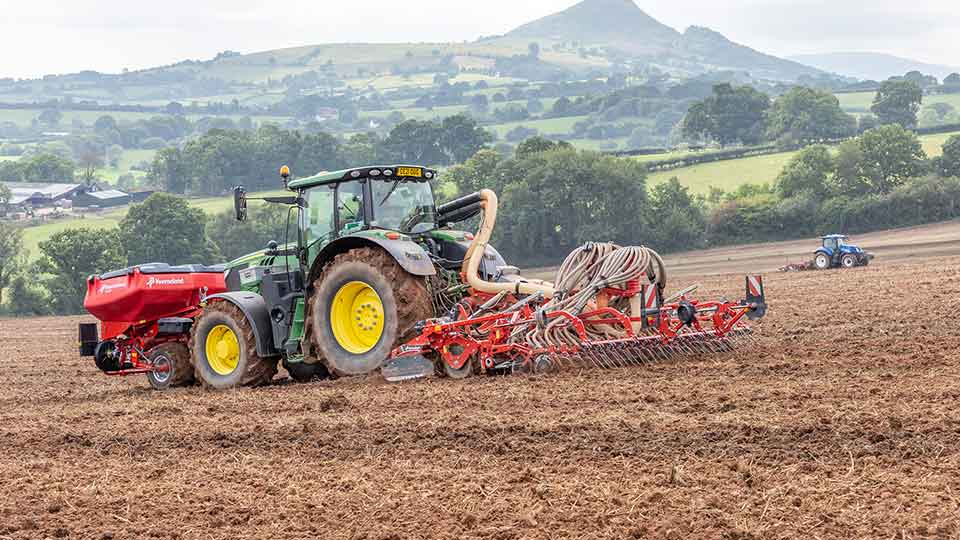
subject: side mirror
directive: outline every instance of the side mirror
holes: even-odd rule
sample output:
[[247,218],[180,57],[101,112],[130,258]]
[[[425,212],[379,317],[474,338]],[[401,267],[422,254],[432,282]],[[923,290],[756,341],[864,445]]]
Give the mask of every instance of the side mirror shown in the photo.
[[238,221],[244,221],[247,216],[247,209],[246,190],[241,186],[237,186],[233,189],[235,216]]

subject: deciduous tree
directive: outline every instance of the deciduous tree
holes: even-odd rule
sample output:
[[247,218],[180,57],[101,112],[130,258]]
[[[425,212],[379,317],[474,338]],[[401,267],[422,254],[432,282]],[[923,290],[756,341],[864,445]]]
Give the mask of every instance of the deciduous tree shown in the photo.
[[61,231],[53,234],[49,240],[40,243],[41,257],[37,264],[37,270],[49,276],[42,281],[50,295],[52,306],[57,313],[77,313],[81,311],[88,276],[123,267],[126,262],[126,256],[117,229],[99,229],[79,228]]
[[898,124],[904,127],[915,127],[917,123],[917,114],[919,110],[923,95],[921,88],[916,83],[906,80],[888,80],[883,83],[875,96],[871,110],[878,117],[881,124]]
[[9,286],[14,275],[21,267],[24,263],[21,257],[23,249],[22,238],[22,233],[19,227],[9,223],[0,221],[0,306],[3,302],[3,289]]
[[171,264],[201,263],[210,264],[217,262],[214,258],[218,256],[215,248],[205,234],[206,214],[200,209],[190,207],[185,199],[166,193],[154,193],[141,204],[133,205],[121,222],[119,237],[131,265],[153,262],[163,262]]

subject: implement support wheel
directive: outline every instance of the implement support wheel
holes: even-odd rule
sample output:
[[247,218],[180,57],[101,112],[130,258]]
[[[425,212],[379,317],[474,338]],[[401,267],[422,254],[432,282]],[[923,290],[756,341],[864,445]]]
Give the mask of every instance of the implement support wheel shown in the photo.
[[148,381],[154,389],[160,390],[191,385],[194,381],[194,371],[190,359],[190,353],[186,345],[176,342],[160,344],[147,352],[148,361],[159,370],[147,374]]

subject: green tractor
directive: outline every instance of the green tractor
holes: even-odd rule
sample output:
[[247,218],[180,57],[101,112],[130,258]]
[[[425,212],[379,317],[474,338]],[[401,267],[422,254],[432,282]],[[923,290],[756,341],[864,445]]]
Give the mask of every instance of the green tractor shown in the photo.
[[[282,364],[294,380],[304,381],[317,377],[364,375],[381,368],[393,348],[415,333],[416,324],[451,309],[466,293],[469,287],[461,282],[460,272],[473,238],[469,233],[450,230],[448,226],[477,215],[482,209],[479,193],[437,207],[430,182],[438,172],[422,166],[396,165],[354,168],[291,180],[288,168],[281,169],[281,177],[293,196],[258,198],[266,202],[289,205],[287,236],[282,245],[272,241],[266,248],[227,264],[225,278],[228,291],[206,297],[202,310],[191,325],[189,343],[195,375],[204,383],[215,388],[256,385],[268,382]],[[485,245],[479,275],[491,281],[510,269],[493,247]],[[236,219],[245,220],[248,197],[242,187],[234,188]]]

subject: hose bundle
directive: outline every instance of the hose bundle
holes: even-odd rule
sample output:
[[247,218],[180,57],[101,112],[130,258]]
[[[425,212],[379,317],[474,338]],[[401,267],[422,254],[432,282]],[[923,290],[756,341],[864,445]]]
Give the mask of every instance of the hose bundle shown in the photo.
[[[539,311],[538,324],[534,329],[519,330],[514,339],[524,341],[535,348],[580,344],[580,337],[565,317],[546,320],[545,313],[562,310],[577,316],[591,306],[595,306],[598,294],[605,288],[627,288],[629,282],[639,280],[643,275],[652,283],[657,283],[662,290],[666,283],[666,270],[661,257],[653,250],[643,246],[620,247],[612,243],[588,243],[571,253],[565,260],[558,270],[555,283],[556,294]],[[611,339],[625,336],[625,330],[611,325],[591,325],[586,328],[592,339]],[[620,311],[629,314],[628,306],[618,306]]]

